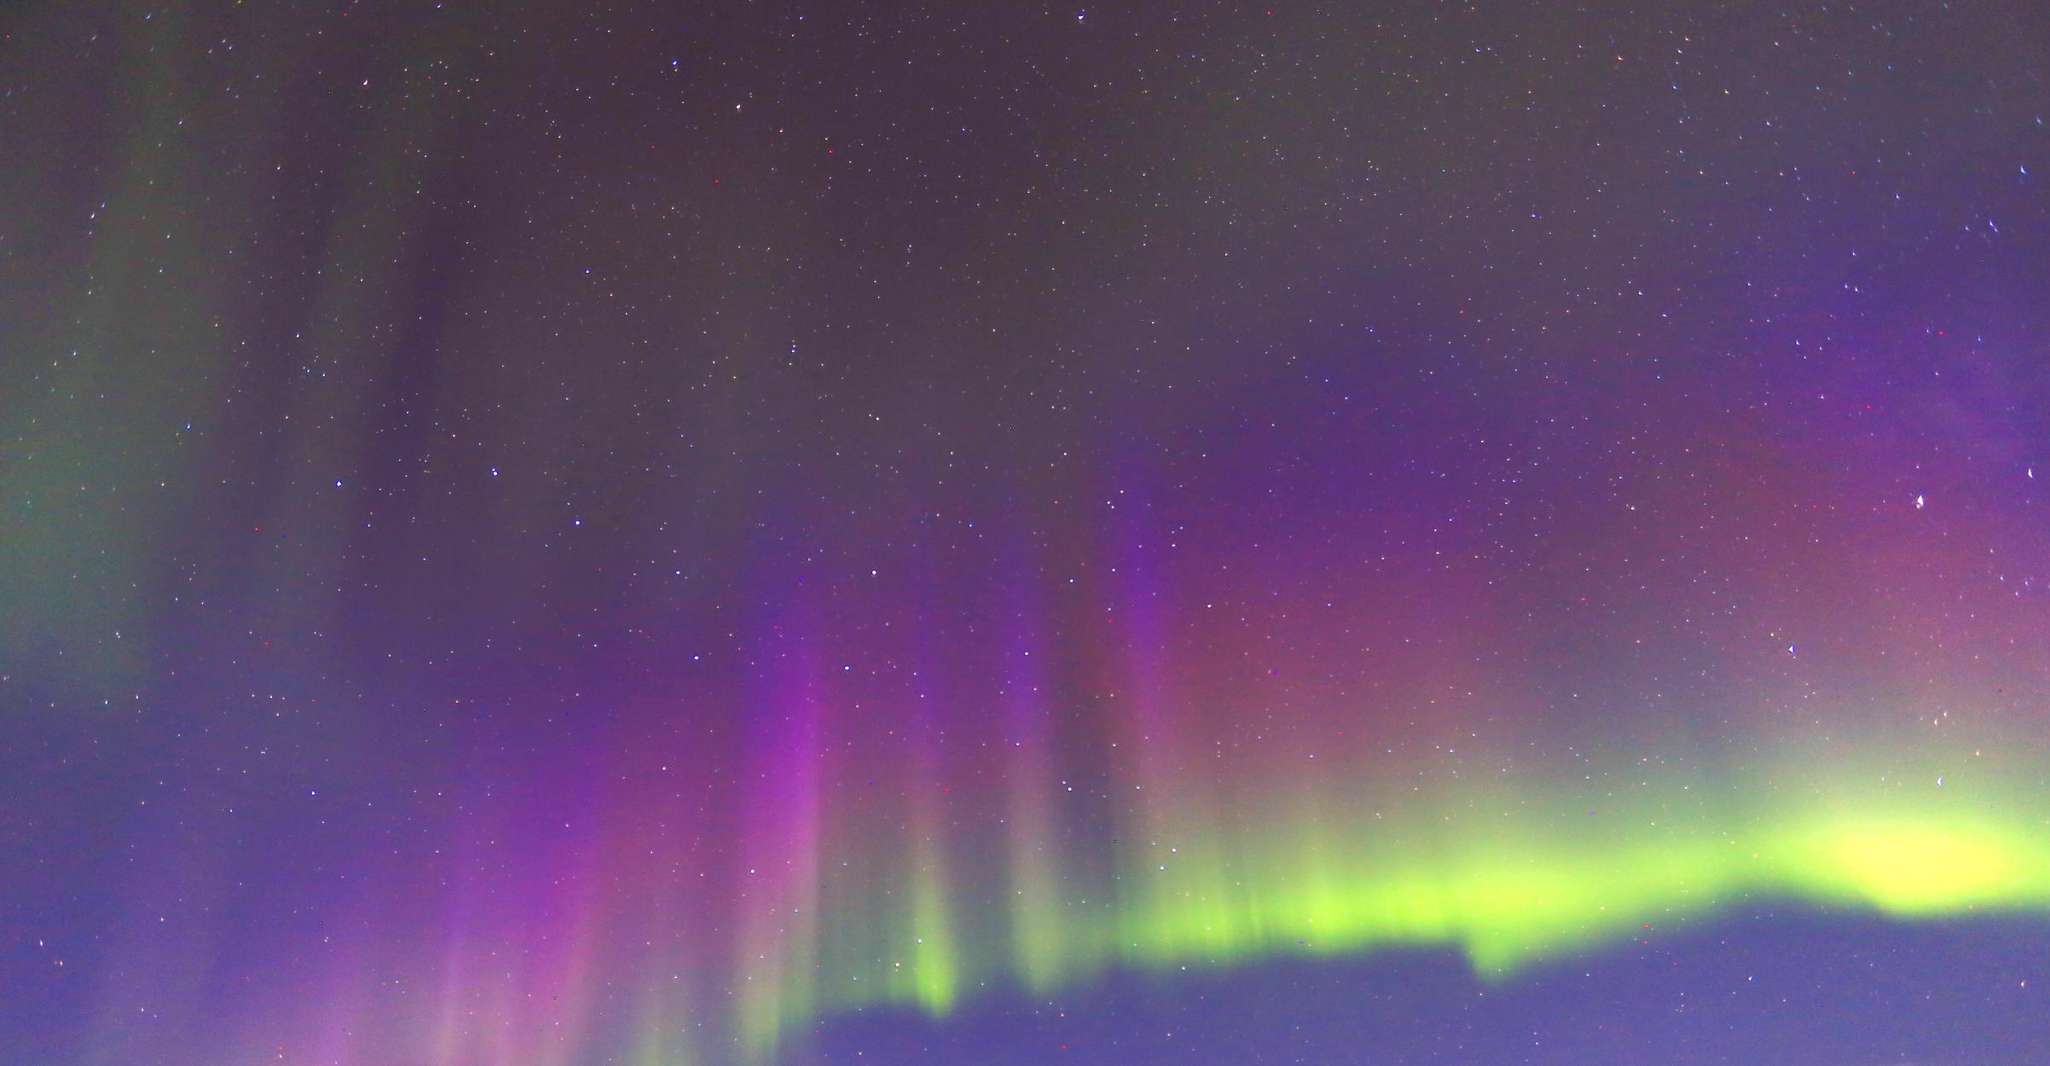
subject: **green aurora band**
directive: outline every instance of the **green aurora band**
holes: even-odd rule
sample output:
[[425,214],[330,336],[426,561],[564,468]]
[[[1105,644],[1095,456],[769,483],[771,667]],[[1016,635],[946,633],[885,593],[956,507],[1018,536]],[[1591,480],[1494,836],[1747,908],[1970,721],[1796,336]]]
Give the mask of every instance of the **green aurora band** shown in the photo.
[[[985,988],[1010,986],[1040,995],[1088,981],[1115,967],[1143,973],[1220,966],[1278,956],[1334,956],[1390,947],[1457,949],[1484,980],[1509,980],[1524,968],[1591,951],[1623,938],[1748,903],[1793,902],[1914,920],[1999,911],[2050,911],[2050,807],[2022,773],[1975,772],[1965,782],[1931,777],[1906,785],[1868,762],[1858,785],[1846,774],[1751,783],[1770,802],[1738,801],[1745,789],[1726,790],[1720,818],[1701,786],[1643,790],[1622,815],[1596,816],[1589,807],[1606,796],[1551,788],[1541,801],[1511,790],[1430,821],[1367,810],[1331,817],[1265,815],[1247,820],[1254,828],[1222,830],[1163,815],[1177,800],[1147,805],[1159,838],[1123,847],[1113,890],[1095,898],[1055,890],[1064,881],[1052,848],[1011,841],[1007,934],[993,953],[955,932],[953,918],[980,905],[948,895],[941,865],[929,846],[915,846],[905,890],[867,891],[825,879],[826,913],[805,936],[763,949],[785,955],[774,987],[742,986],[743,1043],[758,1056],[772,1052],[790,1030],[827,1015],[887,1004],[945,1017]],[[832,902],[842,891],[865,901],[844,911]]]

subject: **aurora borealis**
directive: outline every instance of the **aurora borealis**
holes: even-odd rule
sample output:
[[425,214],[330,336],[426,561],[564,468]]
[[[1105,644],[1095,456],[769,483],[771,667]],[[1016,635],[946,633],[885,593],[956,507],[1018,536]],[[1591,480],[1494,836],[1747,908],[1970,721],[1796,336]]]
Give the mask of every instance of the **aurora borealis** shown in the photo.
[[892,5],[28,4],[0,12],[0,1066],[820,1066],[824,1064],[2039,1063],[2050,1060],[2050,14],[2026,3],[1598,6],[1145,4],[1118,9]]

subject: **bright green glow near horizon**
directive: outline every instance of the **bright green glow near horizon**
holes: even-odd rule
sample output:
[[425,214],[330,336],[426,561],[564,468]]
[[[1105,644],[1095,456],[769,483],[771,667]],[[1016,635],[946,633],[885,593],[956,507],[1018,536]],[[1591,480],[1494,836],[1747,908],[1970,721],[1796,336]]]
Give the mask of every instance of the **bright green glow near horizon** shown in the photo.
[[908,988],[910,1000],[933,1015],[945,1015],[954,1005],[959,983],[955,949],[942,879],[935,868],[937,860],[929,859],[921,863],[913,878],[912,946],[909,952],[910,964],[902,982],[893,986],[893,993]]
[[[1525,967],[1599,947],[1650,924],[1661,926],[1748,900],[1782,899],[1913,918],[1992,910],[2050,910],[2050,823],[1993,795],[1959,796],[1871,798],[1772,817],[1752,811],[1715,820],[1702,811],[1632,830],[1589,825],[1572,840],[1511,825],[1439,840],[1420,833],[1346,833],[1302,820],[1235,837],[1189,831],[1168,863],[1154,846],[1124,864],[1115,896],[1125,902],[1049,896],[1057,875],[1038,854],[1013,877],[1010,942],[981,957],[951,933],[950,908],[963,905],[929,851],[909,873],[910,912],[900,971],[880,987],[824,998],[827,1012],[890,1003],[945,1017],[973,986],[1009,984],[1039,993],[1087,980],[1114,966],[1147,972],[1290,955],[1329,956],[1395,946],[1456,948],[1486,980],[1506,979]],[[743,1036],[758,1052],[774,1048],[781,1033],[759,1026]],[[1571,820],[1528,820],[1531,825],[1572,825]]]

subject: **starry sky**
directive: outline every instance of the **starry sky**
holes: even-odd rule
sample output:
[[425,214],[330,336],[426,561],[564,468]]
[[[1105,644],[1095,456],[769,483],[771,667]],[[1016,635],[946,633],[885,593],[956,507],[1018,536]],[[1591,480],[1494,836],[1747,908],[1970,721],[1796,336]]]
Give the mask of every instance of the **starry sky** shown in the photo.
[[1230,4],[28,3],[0,12],[0,1063],[25,1066],[839,1066],[843,1064],[2020,1064],[2046,1061],[2050,1027],[2050,11],[2027,0],[1758,4]]

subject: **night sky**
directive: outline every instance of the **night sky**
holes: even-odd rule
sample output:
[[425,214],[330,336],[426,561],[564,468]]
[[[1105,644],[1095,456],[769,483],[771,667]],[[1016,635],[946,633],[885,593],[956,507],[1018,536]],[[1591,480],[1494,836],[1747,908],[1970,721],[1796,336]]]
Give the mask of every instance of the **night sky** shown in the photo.
[[899,4],[446,3],[12,3],[0,9],[0,1066],[889,1066],[893,1064],[2043,1064],[2050,1057],[2050,10],[2034,0],[1793,4]]

